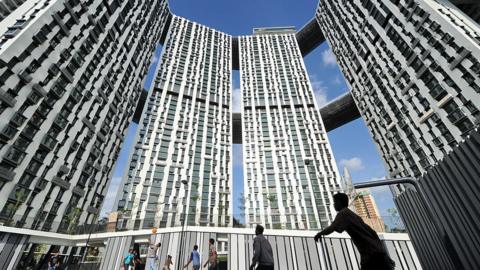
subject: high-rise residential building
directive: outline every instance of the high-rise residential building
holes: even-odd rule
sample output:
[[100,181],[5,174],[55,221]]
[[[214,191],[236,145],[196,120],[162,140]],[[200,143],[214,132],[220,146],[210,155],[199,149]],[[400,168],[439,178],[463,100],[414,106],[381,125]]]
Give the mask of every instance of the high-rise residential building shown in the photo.
[[351,203],[356,214],[360,216],[364,222],[377,232],[385,232],[385,226],[383,220],[380,215],[377,206],[373,197],[371,194],[369,189],[357,189],[356,192],[355,197],[352,203]]
[[126,130],[131,120],[143,87],[142,82],[149,65],[149,61],[171,15],[166,1],[136,1],[64,0],[15,1],[0,1],[0,12],[3,18],[0,22],[0,132],[0,222],[36,229],[58,231],[70,231],[76,224],[95,221],[107,190],[113,167]]
[[349,198],[353,198],[355,191],[352,178],[350,172],[346,166],[343,169],[343,174],[341,178],[341,188],[345,194],[346,193],[349,197]]
[[228,35],[182,18],[174,16],[162,53],[160,64],[141,119],[135,145],[119,196],[117,209],[129,217],[130,228],[170,227],[183,225],[216,226],[225,226],[232,225],[231,140],[231,93],[232,38]]
[[332,192],[340,190],[340,180],[336,165],[304,64],[295,35],[295,29],[287,27],[254,29],[254,35],[239,37],[240,76],[242,96],[242,127],[243,137],[245,216],[246,224],[250,227],[256,224],[265,224],[266,228],[307,229],[317,229],[330,223],[334,212],[332,198]]
[[420,176],[456,147],[480,122],[480,26],[447,1],[414,0],[357,0],[351,1],[324,0],[319,3],[316,18],[335,55],[357,105],[383,157],[391,176]]

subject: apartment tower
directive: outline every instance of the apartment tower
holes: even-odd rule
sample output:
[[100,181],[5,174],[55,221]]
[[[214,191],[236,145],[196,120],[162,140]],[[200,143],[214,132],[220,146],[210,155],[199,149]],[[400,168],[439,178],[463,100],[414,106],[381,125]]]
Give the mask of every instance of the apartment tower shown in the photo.
[[385,227],[384,222],[381,217],[378,210],[376,203],[373,196],[371,194],[369,189],[356,189],[356,195],[352,203],[355,213],[359,215],[365,223],[369,225],[373,229],[377,232],[385,232]]
[[136,139],[136,144],[130,159],[130,164],[125,176],[117,207],[129,220],[129,228],[149,228],[153,226],[166,227],[185,225],[202,226],[231,226],[233,219],[232,215],[231,152],[231,91],[232,49],[230,36],[174,15],[163,50],[160,64],[141,119]]
[[298,45],[295,36],[295,29],[287,27],[254,29],[253,36],[239,36],[239,49],[242,102],[242,119],[244,170],[245,221],[248,227],[253,227],[257,224],[262,224],[271,229],[319,229],[330,223],[334,216],[332,193],[340,189],[340,180],[335,161],[323,125]]
[[66,232],[74,229],[76,224],[95,222],[105,196],[114,165],[127,128],[131,120],[142,90],[142,81],[148,68],[149,61],[170,16],[166,0],[158,1],[130,1],[70,0],[9,1],[0,2],[0,13],[3,18],[0,22],[0,142],[0,219],[3,223],[35,229]]
[[338,63],[351,90],[352,95],[376,143],[392,177],[407,176],[419,177],[456,147],[480,122],[480,29],[478,24],[447,1],[409,0],[392,0],[388,1],[372,0],[322,0],[319,5],[316,18],[337,59]]

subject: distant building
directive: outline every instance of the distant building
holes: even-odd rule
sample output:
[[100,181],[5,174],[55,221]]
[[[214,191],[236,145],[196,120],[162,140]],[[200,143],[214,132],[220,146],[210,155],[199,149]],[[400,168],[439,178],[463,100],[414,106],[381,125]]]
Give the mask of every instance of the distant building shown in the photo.
[[106,223],[107,229],[105,229],[109,232],[113,232],[117,230],[117,221],[118,223],[120,216],[121,218],[121,213],[117,212],[112,212],[108,214],[107,225]]
[[357,189],[356,195],[352,203],[354,210],[363,220],[366,223],[373,229],[377,232],[385,232],[385,227],[384,222],[380,215],[378,210],[374,199],[369,190],[370,189]]
[[343,169],[343,175],[341,178],[341,191],[338,192],[342,192],[345,193],[350,197],[348,198],[353,199],[353,197],[355,194],[355,187],[354,187],[351,175],[347,167],[345,166]]

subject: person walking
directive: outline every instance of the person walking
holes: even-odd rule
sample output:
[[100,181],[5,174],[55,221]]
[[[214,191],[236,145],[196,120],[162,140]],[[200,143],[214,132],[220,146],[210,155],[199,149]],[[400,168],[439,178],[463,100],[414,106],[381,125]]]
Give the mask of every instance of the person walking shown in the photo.
[[254,238],[254,242],[253,246],[254,248],[254,252],[250,269],[251,270],[255,269],[255,265],[257,270],[274,270],[274,264],[273,253],[272,248],[268,240],[264,237],[263,233],[264,231],[264,227],[258,224],[255,231],[256,237]]
[[124,270],[130,270],[133,263],[134,258],[134,254],[133,249],[130,249],[126,255],[124,257],[123,262],[123,266]]
[[142,261],[140,257],[139,252],[135,249],[133,249],[133,256],[134,254],[133,261],[133,270],[136,270],[141,269],[142,263]]
[[164,265],[162,270],[171,270],[170,265],[174,264],[173,263],[172,261],[172,257],[171,255],[167,255],[167,259]]
[[150,242],[149,248],[148,248],[146,264],[145,270],[156,270],[158,269],[157,264],[158,259],[157,252],[160,247],[161,247],[161,243],[154,244]]
[[217,270],[217,252],[214,244],[215,242],[215,240],[213,239],[209,239],[209,254],[208,258],[203,267],[207,267],[207,265],[209,265],[208,270]]
[[184,266],[183,268],[187,268],[189,264],[193,262],[193,270],[199,270],[201,265],[200,259],[200,255],[198,251],[198,245],[194,245],[193,250],[191,253],[189,260]]
[[333,196],[335,210],[338,212],[332,224],[317,234],[314,238],[316,242],[321,241],[322,236],[336,232],[341,233],[345,231],[349,234],[354,244],[357,248],[361,256],[361,270],[394,270],[395,264],[391,259],[376,232],[371,228],[356,214],[348,208],[348,195],[342,193],[338,193]]
[[58,270],[60,266],[60,261],[59,252],[55,252],[57,253],[52,253],[50,259],[49,257],[48,266],[48,270]]

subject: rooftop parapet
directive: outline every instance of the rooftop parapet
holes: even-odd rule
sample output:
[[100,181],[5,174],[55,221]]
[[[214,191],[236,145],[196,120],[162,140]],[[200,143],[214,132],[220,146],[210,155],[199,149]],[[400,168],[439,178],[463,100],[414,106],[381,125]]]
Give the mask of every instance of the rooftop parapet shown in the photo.
[[274,27],[254,28],[253,31],[253,35],[266,35],[285,34],[294,34],[297,32],[296,31],[295,27],[291,26],[288,26],[284,27]]

